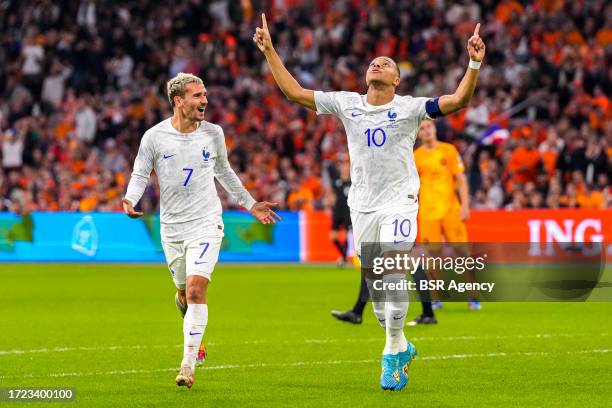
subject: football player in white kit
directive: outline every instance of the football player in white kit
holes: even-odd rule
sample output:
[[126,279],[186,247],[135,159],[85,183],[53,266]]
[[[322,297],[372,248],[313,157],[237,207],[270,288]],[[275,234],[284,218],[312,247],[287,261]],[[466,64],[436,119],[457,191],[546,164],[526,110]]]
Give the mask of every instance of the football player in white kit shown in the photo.
[[[417,233],[419,177],[414,161],[413,148],[422,119],[432,119],[455,112],[467,106],[475,89],[480,65],[485,53],[485,45],[478,33],[480,24],[476,26],[473,36],[468,40],[467,48],[470,58],[469,67],[455,92],[435,99],[396,95],[395,90],[400,82],[400,72],[392,58],[381,56],[372,60],[366,74],[367,94],[363,95],[353,92],[325,92],[303,89],[284,66],[273,46],[265,18],[262,14],[262,28],[256,28],[253,40],[265,57],[278,86],[287,98],[321,114],[333,114],[342,122],[346,131],[351,162],[351,188],[348,196],[357,255],[361,255],[361,243],[414,243]],[[382,389],[399,390],[405,387],[408,381],[408,368],[416,353],[415,347],[405,339],[403,330],[408,304],[407,292],[386,293],[386,302],[372,298],[373,310],[386,332],[386,344],[383,350],[381,384]],[[398,270],[382,277],[384,281],[396,281],[405,275]]]
[[177,385],[191,387],[194,382],[194,369],[208,319],[208,309],[206,301],[206,290],[219,255],[223,234],[222,207],[214,183],[215,177],[235,200],[263,224],[273,223],[280,218],[271,208],[276,203],[262,202],[257,203],[245,188],[229,164],[223,131],[221,127],[204,120],[205,109],[208,103],[206,89],[201,79],[191,74],[180,73],[167,83],[168,98],[173,108],[173,116],[150,128],[142,138],[132,174],[123,203],[124,212],[134,219],[144,214],[134,210],[147,185],[151,171],[155,169],[160,187],[160,217],[162,244],[169,269],[177,289],[176,302],[183,316],[184,352],[179,375],[175,378]]

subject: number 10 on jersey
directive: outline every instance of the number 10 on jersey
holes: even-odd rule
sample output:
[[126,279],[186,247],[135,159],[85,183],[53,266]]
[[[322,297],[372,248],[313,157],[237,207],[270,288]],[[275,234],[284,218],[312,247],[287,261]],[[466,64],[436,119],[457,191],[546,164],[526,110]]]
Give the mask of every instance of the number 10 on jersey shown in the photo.
[[386,135],[385,131],[381,128],[377,128],[373,129],[368,128],[365,132],[367,139],[367,143],[368,147],[373,146],[381,147],[385,143],[386,139]]

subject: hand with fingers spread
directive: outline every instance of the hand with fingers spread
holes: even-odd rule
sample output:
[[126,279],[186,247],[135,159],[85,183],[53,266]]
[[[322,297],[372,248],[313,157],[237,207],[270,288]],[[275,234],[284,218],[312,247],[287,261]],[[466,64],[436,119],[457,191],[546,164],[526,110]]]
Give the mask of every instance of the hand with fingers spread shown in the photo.
[[130,201],[123,197],[122,202],[123,208],[125,213],[131,218],[138,218],[144,215],[142,212],[139,212],[134,209],[133,205]]
[[481,62],[485,55],[485,45],[482,39],[479,35],[480,23],[478,23],[474,31],[473,35],[469,38],[468,43],[467,49],[469,53],[470,58],[472,61]]
[[274,207],[278,205],[277,203],[265,202],[258,202],[253,205],[250,211],[253,216],[263,224],[267,224],[276,223],[276,220],[281,220],[281,217],[274,212],[271,207]]
[[257,27],[253,39],[254,42],[260,50],[265,54],[273,49],[271,37],[268,29],[267,22],[265,15],[262,12],[262,28]]

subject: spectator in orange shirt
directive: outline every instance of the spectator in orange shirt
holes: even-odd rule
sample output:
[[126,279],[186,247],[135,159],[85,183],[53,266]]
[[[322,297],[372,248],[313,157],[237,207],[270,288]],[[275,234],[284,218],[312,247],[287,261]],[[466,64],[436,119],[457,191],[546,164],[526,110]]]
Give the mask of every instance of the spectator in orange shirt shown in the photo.
[[540,154],[535,148],[535,140],[531,137],[519,138],[519,146],[512,154],[510,158],[509,167],[513,183],[525,183],[529,181],[534,181],[537,173],[538,167],[541,163]]
[[313,210],[314,195],[309,189],[302,187],[298,186],[292,182],[290,192],[287,198],[288,209],[293,211],[308,210]]
[[495,18],[505,24],[509,22],[515,15],[523,14],[525,10],[523,6],[518,2],[514,0],[504,0],[495,8]]
[[580,208],[589,209],[600,209],[604,208],[605,203],[604,198],[602,193],[593,189],[589,184],[586,184],[584,192],[577,195],[576,199],[577,203]]

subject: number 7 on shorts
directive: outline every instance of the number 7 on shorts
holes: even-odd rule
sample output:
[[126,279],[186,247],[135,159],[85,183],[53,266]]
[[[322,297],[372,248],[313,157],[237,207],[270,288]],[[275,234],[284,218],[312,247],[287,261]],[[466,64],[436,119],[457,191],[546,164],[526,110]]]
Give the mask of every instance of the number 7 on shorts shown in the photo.
[[207,251],[211,243],[205,242],[199,244],[201,245],[199,246],[203,247],[202,251],[199,257],[195,262],[196,266],[197,265],[204,263],[205,263],[205,261],[199,262]]

